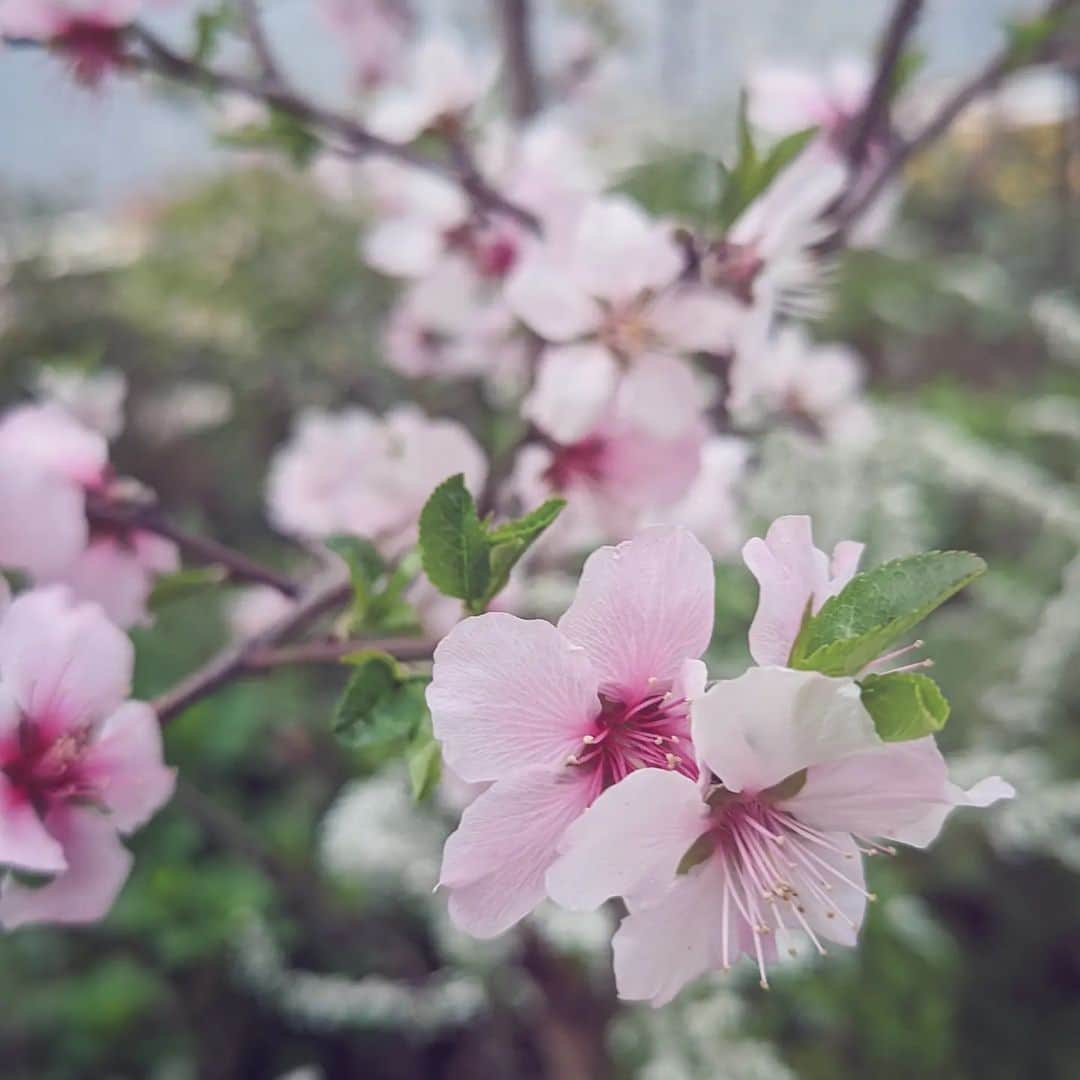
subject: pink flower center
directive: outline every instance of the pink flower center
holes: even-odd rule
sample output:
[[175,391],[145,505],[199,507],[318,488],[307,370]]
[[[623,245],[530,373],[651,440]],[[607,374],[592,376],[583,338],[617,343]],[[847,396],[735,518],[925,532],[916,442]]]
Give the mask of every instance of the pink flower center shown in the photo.
[[639,354],[654,343],[655,335],[648,316],[648,308],[652,298],[651,294],[646,294],[633,301],[606,307],[602,324],[598,335],[602,343],[619,356],[629,358]]
[[607,440],[600,436],[591,436],[569,445],[553,445],[552,450],[552,461],[544,471],[543,479],[553,490],[563,491],[578,483],[587,485],[600,483],[603,479],[607,445]]
[[102,24],[91,19],[75,17],[71,19],[54,40],[54,46],[67,58],[77,82],[88,87],[96,87],[109,70],[120,65],[123,58],[123,27]]
[[[775,800],[790,797],[787,781],[773,789],[755,794],[729,792],[719,787],[710,794],[711,826],[683,856],[688,868],[715,857],[724,861],[723,890],[720,907],[722,965],[726,969],[742,948],[752,948],[758,961],[761,985],[767,987],[766,956],[775,957],[782,938],[792,931],[802,931],[822,956],[826,951],[808,918],[840,920],[856,931],[858,925],[840,901],[854,893],[868,900],[876,899],[845,866],[859,856],[835,843],[837,838],[803,823],[791,813],[775,805]],[[893,849],[869,842],[857,849],[865,854],[893,853]]]
[[57,800],[92,799],[97,795],[96,789],[79,767],[84,751],[92,739],[92,729],[87,726],[49,738],[40,725],[24,718],[19,726],[17,735],[0,752],[0,769],[13,787],[43,813],[49,804]]
[[683,698],[676,698],[669,692],[651,694],[632,705],[600,695],[601,709],[592,722],[592,731],[583,737],[582,748],[568,760],[568,765],[590,769],[598,792],[618,782],[635,770],[648,767],[676,770],[693,779],[698,775],[690,740],[687,701]]
[[728,291],[744,304],[752,304],[754,297],[754,284],[764,265],[764,261],[753,244],[740,244],[724,239],[710,246],[706,260],[706,273],[710,283]]

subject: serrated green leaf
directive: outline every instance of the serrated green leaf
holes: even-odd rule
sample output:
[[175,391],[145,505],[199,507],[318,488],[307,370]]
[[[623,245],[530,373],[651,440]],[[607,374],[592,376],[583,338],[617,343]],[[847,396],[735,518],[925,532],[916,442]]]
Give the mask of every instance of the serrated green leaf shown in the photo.
[[349,569],[350,577],[355,587],[359,584],[368,589],[385,571],[385,563],[372,542],[364,538],[348,535],[335,535],[325,540],[325,545],[344,560]]
[[920,738],[941,730],[947,721],[950,713],[949,703],[934,680],[924,674],[912,672],[897,672],[866,676],[861,682],[861,700],[874,722],[877,733],[885,741],[903,741]]
[[520,559],[527,547],[526,542],[520,539],[513,539],[491,547],[490,562],[491,578],[488,591],[489,595],[488,599],[492,598],[505,588],[513,568]]
[[422,801],[429,797],[437,786],[441,777],[442,767],[441,750],[431,731],[430,718],[427,718],[418,731],[407,754],[407,764],[413,797],[417,801]]
[[424,570],[432,584],[443,594],[463,600],[473,611],[481,607],[487,595],[491,576],[489,558],[491,545],[476,512],[475,503],[465,485],[464,476],[459,474],[445,481],[435,489],[421,512],[419,523],[419,547]]
[[882,654],[888,646],[923,620],[928,614],[984,572],[987,564],[975,554],[956,552],[933,552],[901,558],[855,576],[840,593],[826,601],[818,613],[806,619],[792,649],[788,664],[794,668],[817,671],[834,676],[853,675]]
[[551,498],[535,509],[520,517],[504,523],[490,530],[488,534],[489,540],[494,544],[517,539],[530,543],[540,536],[558,517],[567,504],[564,498]]
[[401,682],[399,665],[391,655],[379,652],[370,652],[348,662],[355,663],[355,668],[335,708],[332,725],[334,733],[346,741],[351,741],[354,734],[366,724],[372,711],[382,698],[396,690]]
[[154,612],[167,605],[218,587],[227,580],[228,574],[225,568],[217,565],[191,567],[157,577],[147,602],[149,610]]

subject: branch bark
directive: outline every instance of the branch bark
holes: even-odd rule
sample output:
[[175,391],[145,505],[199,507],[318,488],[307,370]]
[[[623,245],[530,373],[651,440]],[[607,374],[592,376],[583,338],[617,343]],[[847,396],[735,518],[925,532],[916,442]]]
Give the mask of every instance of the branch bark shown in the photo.
[[511,114],[518,124],[524,124],[536,114],[541,104],[540,84],[533,49],[531,12],[529,0],[495,0],[503,42],[504,76],[509,92]]
[[257,62],[264,78],[269,82],[284,87],[286,82],[281,73],[261,20],[257,0],[237,0],[240,17]]
[[199,563],[222,566],[231,580],[267,585],[290,597],[297,597],[301,591],[300,584],[288,576],[254,561],[240,552],[216,541],[184,530],[164,516],[158,507],[152,504],[117,501],[106,496],[90,494],[87,499],[86,511],[91,527],[102,529],[138,529],[148,531],[174,542],[183,553]]

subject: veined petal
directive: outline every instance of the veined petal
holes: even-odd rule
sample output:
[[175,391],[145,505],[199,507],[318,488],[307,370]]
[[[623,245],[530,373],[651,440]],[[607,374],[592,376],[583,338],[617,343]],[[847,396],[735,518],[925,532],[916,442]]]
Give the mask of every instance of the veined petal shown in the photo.
[[459,827],[446,843],[439,884],[450,889],[449,911],[456,925],[474,936],[488,939],[506,930],[534,908],[545,895],[545,873],[556,856],[558,842],[566,828],[587,806],[593,790],[589,775],[581,769],[562,767],[530,767],[505,778],[480,795],[464,810]]
[[591,911],[612,896],[653,899],[673,883],[681,858],[706,828],[706,809],[696,783],[680,773],[650,767],[634,772],[602,793],[590,807],[566,830],[559,844],[560,856],[547,872],[547,891],[553,900],[571,910]]
[[442,743],[445,760],[463,779],[473,782],[499,779],[529,765],[559,766],[577,746],[599,708],[597,679],[584,650],[577,648],[551,624],[539,620],[527,621],[502,612],[492,612],[462,621],[441,641],[434,654],[433,679],[427,693],[435,735]]
[[63,806],[51,812],[46,821],[47,828],[61,843],[68,868],[50,883],[40,888],[28,888],[9,877],[0,891],[0,924],[7,930],[30,923],[84,923],[98,920],[108,912],[128,875],[132,859],[106,816],[89,809],[75,809]]
[[505,300],[516,316],[547,341],[564,344],[594,331],[599,326],[602,313],[598,304],[573,278],[565,265],[538,256],[526,260],[511,275],[504,290]]
[[586,561],[573,603],[559,621],[559,631],[586,651],[599,678],[601,689],[625,701],[648,693],[657,683],[671,683],[679,674],[684,660],[700,657],[711,639],[714,610],[714,572],[710,554],[691,533],[678,527],[654,526],[618,546],[598,548]]
[[48,831],[28,797],[13,786],[4,774],[0,771],[0,865],[36,873],[49,874],[61,872],[67,867],[61,846]]
[[853,681],[779,667],[753,667],[736,679],[719,682],[691,704],[693,740],[699,756],[730,791],[761,791],[808,767],[834,761],[881,745],[871,718],[861,702],[859,686]]
[[540,362],[534,387],[522,403],[522,414],[558,443],[565,445],[576,443],[592,432],[610,409],[619,383],[618,363],[607,349],[597,344],[579,344],[546,349]]

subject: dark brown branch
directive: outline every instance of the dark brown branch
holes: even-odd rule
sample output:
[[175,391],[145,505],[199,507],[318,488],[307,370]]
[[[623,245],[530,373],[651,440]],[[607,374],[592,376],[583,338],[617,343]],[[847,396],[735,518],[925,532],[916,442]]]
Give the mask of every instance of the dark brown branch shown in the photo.
[[[897,176],[911,158],[941,137],[973,102],[994,90],[1006,76],[1025,64],[1038,62],[1053,54],[1057,42],[1051,38],[1035,55],[1018,61],[1011,43],[951,95],[925,125],[910,137],[898,141],[879,169],[857,195],[841,206],[834,216],[836,229],[821,245],[822,251],[834,250],[841,244],[848,229],[875,201],[893,178]],[[1057,18],[1077,4],[1079,0],[1056,0],[1046,8],[1045,18]]]
[[541,103],[540,84],[533,51],[531,10],[529,0],[495,0],[503,42],[504,76],[509,93],[511,116],[521,125],[536,115]]
[[237,0],[240,17],[260,70],[266,81],[285,87],[286,82],[281,73],[262,23],[258,7],[258,0]]
[[924,0],[898,0],[879,46],[875,76],[864,107],[851,127],[846,150],[849,161],[857,168],[862,164],[873,140],[886,125],[890,100],[893,93],[897,69],[905,45],[924,7]]
[[188,707],[244,673],[249,657],[273,646],[299,632],[322,615],[344,604],[351,594],[351,585],[337,573],[313,584],[298,600],[294,608],[263,632],[227,648],[151,702],[161,724],[165,724]]
[[301,590],[300,584],[288,576],[254,561],[240,552],[209,538],[188,532],[166,518],[156,505],[139,502],[122,502],[106,496],[90,494],[87,499],[87,514],[91,527],[106,530],[135,528],[156,534],[174,542],[184,554],[199,563],[222,566],[231,580],[267,585],[290,597],[297,597]]
[[332,640],[319,640],[283,646],[263,648],[249,652],[242,665],[243,672],[247,673],[273,669],[281,666],[311,664],[338,664],[349,654],[361,651],[375,651],[388,653],[403,662],[430,659],[436,643],[418,637],[393,637],[384,639]]
[[352,118],[309,101],[278,83],[212,68],[176,51],[143,26],[137,24],[131,28],[132,38],[144,49],[144,54],[128,56],[127,63],[130,68],[149,71],[179,82],[210,89],[234,92],[264,103],[297,119],[318,133],[334,137],[329,149],[358,156],[384,156],[442,176],[460,185],[479,208],[506,215],[533,231],[540,231],[540,223],[533,213],[502,196],[475,168],[464,174],[456,165],[427,155],[411,147],[383,139]]

